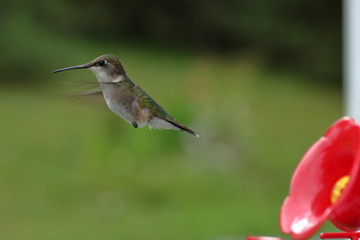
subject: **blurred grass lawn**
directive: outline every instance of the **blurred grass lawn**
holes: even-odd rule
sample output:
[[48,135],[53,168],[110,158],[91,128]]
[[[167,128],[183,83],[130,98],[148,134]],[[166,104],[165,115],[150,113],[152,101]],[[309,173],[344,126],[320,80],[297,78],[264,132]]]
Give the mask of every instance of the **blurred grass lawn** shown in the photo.
[[[0,239],[34,239],[38,240],[83,239],[235,239],[250,235],[281,235],[277,221],[280,206],[288,191],[290,177],[299,159],[312,143],[318,139],[334,121],[342,115],[341,91],[301,79],[291,74],[266,71],[247,58],[225,59],[213,56],[204,57],[173,51],[159,51],[130,45],[119,45],[83,44],[78,41],[54,40],[59,47],[56,51],[59,57],[50,59],[42,76],[48,82],[44,88],[34,88],[9,87],[0,89],[1,116],[0,121]],[[82,79],[96,79],[89,71],[73,71],[55,75],[50,74],[53,69],[84,63],[104,53],[113,53],[121,58],[129,76],[152,96],[171,114],[181,122],[200,134],[199,140],[183,132],[169,131],[151,131],[146,128],[135,129],[107,109],[56,98],[60,81]],[[333,228],[328,224],[321,230]],[[44,55],[48,49],[44,46]]]

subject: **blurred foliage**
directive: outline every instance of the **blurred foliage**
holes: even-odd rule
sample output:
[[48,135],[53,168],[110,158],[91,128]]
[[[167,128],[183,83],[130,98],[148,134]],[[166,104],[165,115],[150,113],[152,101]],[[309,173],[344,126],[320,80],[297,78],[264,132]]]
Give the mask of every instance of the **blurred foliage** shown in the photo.
[[[314,1],[306,0],[291,1],[281,0],[231,0],[225,1],[187,0],[179,1],[157,0],[134,0],[130,1],[114,0],[103,1],[87,0],[72,1],[68,0],[61,1],[53,0],[15,1],[3,0],[0,14],[2,34],[0,39],[2,56],[20,63],[25,72],[31,74],[38,74],[36,63],[47,60],[37,55],[37,51],[41,51],[41,45],[36,47],[29,46],[28,41],[32,41],[37,32],[32,32],[28,25],[32,24],[37,26],[38,30],[56,36],[75,36],[87,39],[97,39],[99,43],[108,41],[117,42],[129,41],[154,46],[167,46],[172,48],[187,49],[197,52],[213,52],[221,54],[225,54],[229,57],[246,54],[254,55],[261,59],[270,68],[287,69],[311,78],[328,83],[341,83],[341,1],[333,0],[329,1],[323,0]],[[1,73],[9,74],[19,74],[17,70],[4,66],[0,66]],[[26,63],[21,62],[22,54],[30,54],[35,61]],[[57,47],[55,42],[52,48]]]
[[[0,122],[0,191],[1,238],[14,240],[27,239],[45,240],[76,239],[137,239],[206,240],[241,239],[248,235],[269,235],[282,236],[277,223],[280,206],[288,191],[290,176],[298,161],[307,148],[323,134],[331,123],[341,116],[341,95],[339,90],[303,81],[296,76],[280,72],[276,73],[261,69],[247,59],[227,60],[217,57],[186,56],[175,52],[154,52],[145,48],[127,46],[127,51],[120,50],[127,62],[129,76],[140,85],[176,118],[200,134],[199,139],[182,132],[172,131],[151,131],[146,128],[135,129],[106,108],[91,108],[73,101],[52,97],[58,92],[61,85],[54,82],[94,79],[92,73],[82,70],[48,76],[55,88],[40,89],[32,88],[0,88],[2,115]],[[97,48],[87,43],[88,55]],[[320,230],[335,231],[334,227],[327,225]],[[75,42],[58,43],[62,48]]]

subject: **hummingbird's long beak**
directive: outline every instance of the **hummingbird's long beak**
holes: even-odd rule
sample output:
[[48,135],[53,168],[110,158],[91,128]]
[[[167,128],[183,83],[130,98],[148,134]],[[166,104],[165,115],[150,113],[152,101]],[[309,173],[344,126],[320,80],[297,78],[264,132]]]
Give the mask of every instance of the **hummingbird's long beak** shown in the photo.
[[52,72],[55,73],[68,70],[79,69],[84,69],[89,67],[85,64],[83,65],[79,65],[65,68],[61,69],[59,69]]

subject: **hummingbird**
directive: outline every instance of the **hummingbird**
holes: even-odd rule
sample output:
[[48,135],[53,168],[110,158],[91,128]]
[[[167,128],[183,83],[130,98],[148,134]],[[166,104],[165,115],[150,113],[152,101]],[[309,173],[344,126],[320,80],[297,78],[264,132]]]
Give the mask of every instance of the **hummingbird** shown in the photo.
[[186,132],[196,137],[200,136],[179,122],[169,114],[149,95],[139,86],[134,83],[127,75],[121,62],[118,57],[110,54],[106,54],[98,57],[88,63],[60,69],[53,71],[53,73],[76,69],[88,69],[94,73],[102,90],[93,92],[91,94],[103,94],[106,103],[110,110],[121,117],[135,128],[140,128],[146,125],[151,129],[161,129],[178,130]]

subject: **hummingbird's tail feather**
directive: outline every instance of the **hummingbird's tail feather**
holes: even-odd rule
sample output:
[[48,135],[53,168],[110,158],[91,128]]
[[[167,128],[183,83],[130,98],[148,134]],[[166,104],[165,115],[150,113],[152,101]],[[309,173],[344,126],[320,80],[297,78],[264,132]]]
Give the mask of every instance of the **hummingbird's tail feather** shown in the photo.
[[199,135],[193,131],[189,129],[180,123],[175,120],[166,119],[158,117],[154,117],[148,122],[148,126],[151,128],[157,129],[161,129],[178,130],[186,132],[196,137],[199,137]]
[[188,133],[196,137],[199,137],[199,135],[193,131],[186,127],[180,123],[176,121],[167,120],[165,120],[169,123],[175,126],[180,130]]

